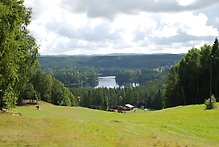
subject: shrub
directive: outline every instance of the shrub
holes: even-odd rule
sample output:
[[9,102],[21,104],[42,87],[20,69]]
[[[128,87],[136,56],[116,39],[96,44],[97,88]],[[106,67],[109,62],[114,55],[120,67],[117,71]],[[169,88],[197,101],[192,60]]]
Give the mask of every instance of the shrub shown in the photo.
[[206,109],[215,109],[216,107],[216,99],[214,95],[212,95],[211,97],[211,101],[210,103],[210,98],[205,100],[205,103]]

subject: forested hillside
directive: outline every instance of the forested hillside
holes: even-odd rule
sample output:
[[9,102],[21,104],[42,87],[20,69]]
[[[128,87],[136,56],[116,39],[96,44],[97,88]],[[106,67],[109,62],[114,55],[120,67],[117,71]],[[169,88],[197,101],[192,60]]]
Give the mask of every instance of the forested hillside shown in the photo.
[[55,78],[63,82],[66,86],[71,87],[93,87],[97,86],[98,82],[98,75],[105,76],[111,75],[116,76],[116,81],[120,86],[124,85],[128,85],[130,83],[138,83],[142,84],[146,82],[151,80],[160,78],[164,74],[166,74],[171,66],[178,62],[184,55],[170,54],[162,54],[140,55],[132,55],[120,54],[122,55],[88,56],[42,56],[38,58],[42,66],[43,71],[51,73]]
[[[135,88],[130,87],[115,89],[93,89],[91,85],[88,84],[88,88],[83,84],[76,88],[70,87],[75,95],[80,98],[80,101],[76,99],[79,104],[86,107],[98,107],[102,109],[107,109],[119,104],[123,105],[126,103],[130,103],[136,106],[144,106],[153,109],[160,109],[164,107],[193,104],[201,104],[212,95],[214,95],[218,101],[219,79],[218,77],[219,55],[218,42],[216,38],[213,45],[205,45],[199,48],[193,48],[185,55],[143,55],[121,56],[105,56],[61,57],[41,57],[41,62],[44,61],[49,60],[50,62],[42,64],[45,71],[51,71],[54,76],[62,81],[66,84],[65,80],[69,82],[69,78],[76,77],[73,82],[78,80],[81,83],[87,83],[86,80],[88,80],[94,84],[99,74],[106,75],[115,75],[117,83],[120,85],[130,83],[140,83],[140,86]],[[67,68],[71,65],[70,69]]]
[[44,70],[47,70],[51,68],[54,69],[66,69],[80,67],[86,67],[105,68],[118,68],[145,69],[151,69],[164,66],[170,66],[178,62],[183,56],[184,55],[178,54],[159,54],[139,55],[130,55],[122,54],[120,55],[115,55],[95,56],[43,56],[39,57],[39,61],[41,64]]

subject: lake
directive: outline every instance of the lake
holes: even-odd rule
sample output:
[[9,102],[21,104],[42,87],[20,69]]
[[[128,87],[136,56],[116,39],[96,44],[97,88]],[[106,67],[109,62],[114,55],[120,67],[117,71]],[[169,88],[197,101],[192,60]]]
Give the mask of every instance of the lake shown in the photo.
[[[116,82],[116,76],[105,76],[103,77],[99,77],[98,80],[98,85],[94,88],[119,88],[119,86]],[[134,87],[136,87],[140,85],[137,83],[131,83],[127,86]],[[124,86],[121,86],[121,88],[124,88]]]
[[116,76],[106,76],[104,77],[99,77],[98,81],[98,85],[94,88],[118,88],[119,86],[116,82]]

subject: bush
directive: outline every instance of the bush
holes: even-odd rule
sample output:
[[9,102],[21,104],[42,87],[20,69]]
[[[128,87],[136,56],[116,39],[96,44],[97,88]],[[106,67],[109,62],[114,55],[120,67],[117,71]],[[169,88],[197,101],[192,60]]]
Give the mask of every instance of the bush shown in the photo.
[[214,95],[212,95],[211,97],[211,101],[210,103],[210,98],[205,100],[206,109],[213,109],[217,108],[216,105],[216,99]]

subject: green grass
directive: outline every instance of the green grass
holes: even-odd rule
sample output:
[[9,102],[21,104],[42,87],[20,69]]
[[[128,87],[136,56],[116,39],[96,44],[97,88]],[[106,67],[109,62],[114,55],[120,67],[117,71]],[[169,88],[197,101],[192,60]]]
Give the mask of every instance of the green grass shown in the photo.
[[157,111],[146,111],[138,110],[135,112],[129,112],[124,114],[100,111],[77,107],[62,107],[50,105],[51,104],[41,103],[41,110],[38,112],[34,106],[27,106],[17,107],[16,111],[21,113],[23,116],[13,116],[7,113],[0,113],[0,146],[87,146],[105,146],[116,146],[120,147],[125,146],[194,146],[219,146],[219,109],[213,110],[204,110],[205,105],[197,105],[178,107]]

